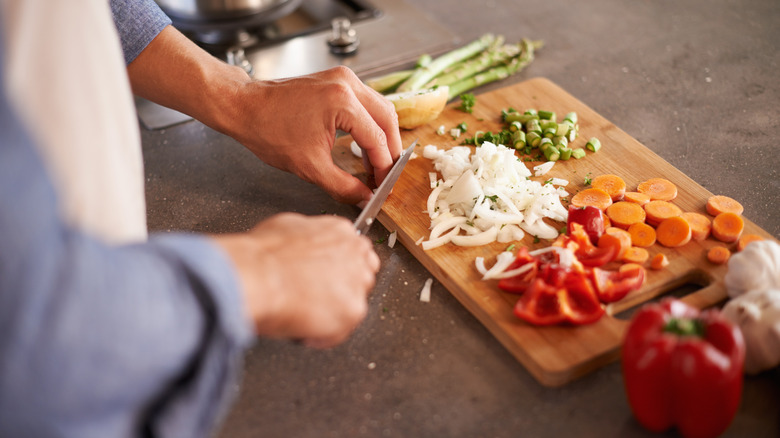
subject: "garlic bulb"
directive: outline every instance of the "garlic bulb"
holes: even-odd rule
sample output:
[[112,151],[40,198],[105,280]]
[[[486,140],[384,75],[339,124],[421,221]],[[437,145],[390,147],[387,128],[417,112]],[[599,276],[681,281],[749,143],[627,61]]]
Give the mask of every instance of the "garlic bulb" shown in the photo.
[[722,310],[724,316],[740,328],[744,337],[746,349],[745,366],[745,372],[749,374],[755,374],[774,367],[780,364],[780,288],[755,290],[743,294],[729,301]]
[[750,291],[773,289],[780,289],[780,244],[771,240],[751,242],[745,249],[733,255],[728,261],[728,271],[724,279],[729,296],[734,298]]

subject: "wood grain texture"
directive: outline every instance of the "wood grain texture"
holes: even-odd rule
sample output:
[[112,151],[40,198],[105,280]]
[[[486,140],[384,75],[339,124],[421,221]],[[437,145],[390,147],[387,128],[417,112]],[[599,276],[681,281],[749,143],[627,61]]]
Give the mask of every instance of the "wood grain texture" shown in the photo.
[[[520,320],[511,312],[518,296],[501,292],[494,281],[482,281],[474,266],[475,257],[483,256],[489,266],[508,244],[498,243],[476,248],[462,248],[450,244],[428,251],[415,244],[419,238],[428,236],[430,221],[425,210],[430,188],[428,173],[434,171],[432,162],[421,156],[422,146],[432,144],[446,148],[458,145],[461,140],[435,134],[439,124],[449,129],[465,120],[471,135],[478,130],[495,131],[501,130],[500,111],[512,106],[520,111],[530,108],[553,110],[560,116],[575,110],[579,116],[580,136],[570,146],[582,148],[590,137],[599,137],[603,149],[578,160],[558,161],[550,172],[539,180],[557,177],[571,181],[566,189],[572,194],[585,188],[584,177],[610,173],[622,176],[631,192],[642,181],[655,177],[667,178],[678,186],[679,195],[673,202],[683,210],[706,214],[705,202],[712,194],[603,117],[553,83],[543,78],[536,78],[479,96],[472,115],[455,110],[456,103],[450,104],[435,122],[401,134],[405,145],[418,138],[417,158],[411,159],[377,218],[389,231],[397,231],[398,239],[544,386],[560,386],[618,358],[620,346],[627,322],[612,315],[660,296],[685,284],[694,284],[702,287],[682,299],[699,308],[715,305],[727,298],[723,281],[727,266],[715,266],[706,260],[706,250],[719,243],[712,238],[673,249],[656,244],[649,248],[650,256],[662,251],[672,263],[662,271],[649,270],[645,285],[622,300],[607,306],[607,315],[596,323],[584,326],[535,327]],[[350,137],[341,137],[337,142],[333,155],[338,165],[356,175],[363,173],[361,162],[349,152]],[[745,233],[755,233],[770,239],[774,238],[747,219]],[[517,243],[533,249],[548,246],[550,242],[534,243],[531,235]],[[540,163],[528,162],[530,167]]]

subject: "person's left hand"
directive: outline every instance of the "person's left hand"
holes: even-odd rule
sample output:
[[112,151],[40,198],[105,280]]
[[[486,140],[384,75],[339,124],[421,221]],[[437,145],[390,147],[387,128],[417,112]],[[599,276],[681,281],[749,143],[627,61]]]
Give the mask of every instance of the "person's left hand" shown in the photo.
[[362,148],[367,171],[375,176],[377,184],[382,181],[402,151],[398,120],[392,103],[367,86],[347,67],[339,67],[306,76],[270,81],[251,80],[241,68],[229,65],[208,54],[173,27],[168,25],[128,66],[128,74],[135,94],[192,116],[209,126],[235,138],[266,163],[299,176],[305,180],[319,185],[338,201],[357,204],[368,200],[372,193],[366,184],[334,165],[331,154],[337,130],[348,132]]
[[263,161],[277,168],[294,173],[306,181],[317,184],[338,201],[356,204],[367,201],[373,193],[366,185],[334,164],[331,155],[337,129],[350,133],[362,149],[369,174],[373,174],[378,185],[382,181],[402,151],[402,147],[397,118],[393,105],[378,93],[363,84],[352,71],[345,67],[338,67],[322,72],[294,78],[271,81],[250,81],[237,89],[233,100],[241,110],[226,131],[249,149]]

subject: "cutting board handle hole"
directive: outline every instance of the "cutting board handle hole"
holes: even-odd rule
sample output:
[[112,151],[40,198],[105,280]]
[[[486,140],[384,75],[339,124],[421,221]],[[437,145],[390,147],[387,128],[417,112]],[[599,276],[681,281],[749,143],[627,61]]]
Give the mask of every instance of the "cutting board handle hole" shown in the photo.
[[672,288],[668,291],[659,295],[649,299],[629,308],[614,314],[613,317],[620,320],[629,321],[637,310],[647,303],[657,302],[667,297],[671,297],[684,300],[687,297],[712,286],[707,280],[699,276],[693,276],[684,279],[683,283]]

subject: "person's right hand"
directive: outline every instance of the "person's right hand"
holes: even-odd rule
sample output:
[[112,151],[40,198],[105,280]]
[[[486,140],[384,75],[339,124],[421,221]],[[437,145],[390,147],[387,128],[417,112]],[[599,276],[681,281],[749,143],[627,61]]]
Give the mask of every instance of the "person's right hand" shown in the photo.
[[226,250],[236,267],[243,290],[248,314],[255,326],[257,334],[263,336],[304,340],[305,344],[320,348],[327,348],[343,342],[364,318],[367,311],[367,296],[374,285],[380,262],[369,239],[358,235],[349,220],[332,216],[308,217],[291,213],[284,213],[272,217],[260,223],[248,233],[212,236],[219,245]]

